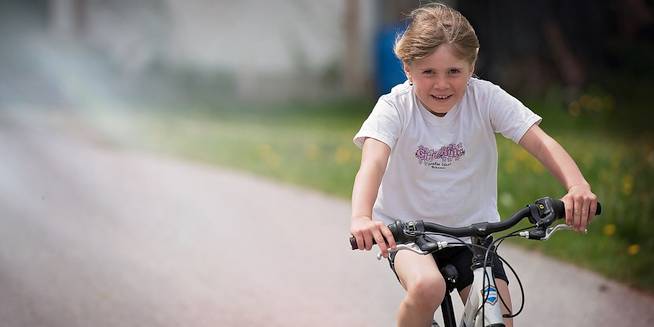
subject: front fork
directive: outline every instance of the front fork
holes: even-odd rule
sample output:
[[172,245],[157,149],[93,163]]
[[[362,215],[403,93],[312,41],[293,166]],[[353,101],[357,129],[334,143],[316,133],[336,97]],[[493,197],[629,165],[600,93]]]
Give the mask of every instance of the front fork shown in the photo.
[[[473,280],[465,307],[460,326],[467,327],[476,327],[505,326],[503,320],[501,306],[502,306],[492,270],[493,253],[489,253],[488,261],[488,265],[484,267],[484,261],[486,253],[485,248],[491,246],[493,239],[490,235],[489,237],[482,239],[475,237],[472,238],[472,244],[479,245],[473,247]],[[484,308],[480,309],[484,297]],[[484,279],[484,272],[486,272],[486,279]]]

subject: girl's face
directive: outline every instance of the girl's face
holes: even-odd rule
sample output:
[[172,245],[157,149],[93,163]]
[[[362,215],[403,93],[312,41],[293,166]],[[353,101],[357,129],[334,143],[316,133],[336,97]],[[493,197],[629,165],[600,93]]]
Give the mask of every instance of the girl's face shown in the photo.
[[475,66],[463,59],[456,57],[450,45],[445,44],[436,48],[434,52],[427,57],[414,61],[410,64],[404,64],[404,69],[409,79],[414,85],[417,96],[423,105],[431,112],[438,116],[442,116],[453,108],[462,98],[465,92],[466,86],[468,81],[472,75]]

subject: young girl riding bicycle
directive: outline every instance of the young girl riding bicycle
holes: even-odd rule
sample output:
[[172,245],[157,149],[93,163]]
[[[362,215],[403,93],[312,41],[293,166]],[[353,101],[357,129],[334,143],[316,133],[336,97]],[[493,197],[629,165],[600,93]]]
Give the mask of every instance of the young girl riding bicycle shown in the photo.
[[[430,4],[412,11],[410,24],[395,46],[395,53],[402,62],[408,81],[394,87],[389,94],[381,96],[370,115],[354,138],[355,144],[362,148],[361,165],[353,184],[351,232],[356,239],[359,249],[370,250],[375,240],[384,257],[389,257],[388,249],[396,246],[391,231],[385,226],[397,219],[421,219],[449,226],[464,226],[483,221],[500,221],[497,206],[497,151],[494,133],[499,133],[519,144],[535,157],[557,178],[568,192],[562,199],[566,209],[566,222],[577,230],[583,230],[592,218],[597,206],[597,199],[575,163],[565,150],[538,126],[541,118],[499,87],[473,76],[479,45],[474,29],[459,12],[443,4]],[[472,254],[465,246],[438,251],[432,256],[422,256],[409,251],[401,251],[390,257],[391,265],[406,292],[398,313],[398,326],[430,326],[434,314],[445,294],[445,282],[437,266],[450,263],[456,266],[460,276],[456,286],[462,299],[466,299],[473,277],[470,268]],[[492,266],[498,289],[510,309],[511,303],[508,288],[508,280],[500,262]],[[506,326],[512,326],[512,319],[505,319]]]

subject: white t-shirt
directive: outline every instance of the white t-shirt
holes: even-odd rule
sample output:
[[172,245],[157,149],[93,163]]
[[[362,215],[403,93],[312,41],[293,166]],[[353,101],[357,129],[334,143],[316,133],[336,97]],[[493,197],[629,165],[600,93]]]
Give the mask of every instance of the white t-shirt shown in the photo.
[[517,143],[532,125],[540,122],[541,118],[499,87],[487,81],[471,78],[462,100],[443,117],[438,117],[430,113],[419,101],[408,82],[395,86],[389,94],[381,96],[370,115],[354,138],[354,143],[361,148],[364,140],[369,137],[383,142],[389,146],[391,151],[387,167],[373,209],[373,218],[390,225],[395,219],[406,220],[420,219],[453,227],[466,226],[473,223],[500,221],[497,209],[497,150],[495,133],[500,133]]

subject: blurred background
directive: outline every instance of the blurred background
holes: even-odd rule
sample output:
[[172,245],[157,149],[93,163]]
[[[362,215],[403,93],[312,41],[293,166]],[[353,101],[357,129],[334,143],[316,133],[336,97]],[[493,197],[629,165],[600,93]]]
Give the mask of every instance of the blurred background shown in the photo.
[[[253,0],[231,1],[203,0],[1,0],[0,5],[0,113],[36,112],[64,123],[65,128],[91,130],[113,146],[151,152],[251,172],[277,181],[305,186],[348,200],[361,154],[351,140],[379,96],[406,79],[392,51],[393,42],[406,25],[406,15],[423,1],[357,0]],[[527,244],[543,252],[593,270],[646,292],[654,292],[654,139],[652,97],[654,89],[654,5],[648,0],[560,1],[447,1],[462,12],[474,26],[481,43],[476,75],[499,84],[544,118],[541,126],[570,151],[606,208],[584,238],[569,233],[544,244]],[[499,203],[503,216],[542,196],[562,196],[564,191],[542,166],[521,149],[500,137]]]
[[[237,3],[218,1],[167,1],[163,0],[113,1],[76,0],[26,1],[4,0],[1,5],[3,48],[3,76],[12,83],[3,80],[3,102],[33,100],[37,90],[48,103],[72,101],[78,87],[85,85],[100,95],[125,98],[165,98],[163,90],[173,90],[174,98],[184,95],[209,97],[216,101],[231,97],[242,100],[324,99],[347,96],[374,98],[405,79],[391,51],[394,40],[406,24],[406,16],[420,1],[326,1],[319,4],[308,1],[244,1]],[[535,1],[528,4],[512,1],[448,1],[472,21],[482,45],[477,70],[478,76],[500,84],[521,97],[559,96],[568,105],[589,89],[616,100],[617,92],[637,92],[632,88],[647,88],[648,76],[654,66],[648,59],[652,45],[652,8],[647,0],[585,1],[571,3],[560,1]]]

